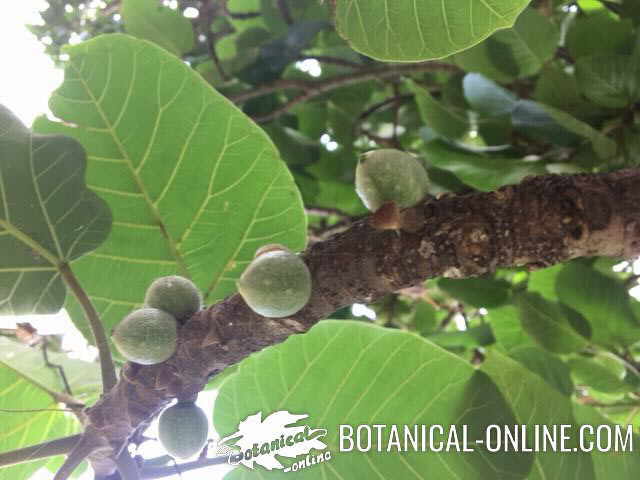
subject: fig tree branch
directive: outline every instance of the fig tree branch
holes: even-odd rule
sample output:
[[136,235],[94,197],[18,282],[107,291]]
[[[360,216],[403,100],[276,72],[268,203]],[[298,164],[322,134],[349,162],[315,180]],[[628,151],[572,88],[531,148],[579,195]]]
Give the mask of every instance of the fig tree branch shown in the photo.
[[[94,433],[89,427],[80,437],[80,438],[69,453],[65,461],[56,473],[53,480],[67,480],[75,470],[90,454],[96,453],[99,458],[103,458],[105,450],[112,451],[113,446],[107,445],[104,438]],[[102,472],[94,466],[94,470],[98,476]]]
[[470,193],[425,200],[420,204],[402,212],[402,230],[374,230],[367,218],[357,221],[343,232],[310,246],[302,255],[312,274],[313,292],[308,305],[293,317],[281,319],[263,318],[251,311],[239,295],[234,295],[196,314],[180,328],[176,354],[163,364],[148,366],[126,363],[118,384],[87,411],[87,430],[113,447],[112,456],[93,454],[89,457],[95,469],[103,473],[116,470],[113,456],[136,429],[155,415],[173,398],[189,398],[201,390],[211,377],[255,352],[283,341],[291,335],[303,333],[338,309],[357,302],[370,303],[386,294],[418,284],[431,277],[465,278],[481,275],[500,268],[525,267],[534,270],[579,257],[602,256],[629,258],[640,255],[640,169],[630,169],[606,174],[556,175],[529,177],[519,185],[507,186],[491,193]]
[[127,448],[125,446],[120,453],[116,461],[117,469],[119,473],[122,480],[140,480],[141,478],[137,463],[131,456]]

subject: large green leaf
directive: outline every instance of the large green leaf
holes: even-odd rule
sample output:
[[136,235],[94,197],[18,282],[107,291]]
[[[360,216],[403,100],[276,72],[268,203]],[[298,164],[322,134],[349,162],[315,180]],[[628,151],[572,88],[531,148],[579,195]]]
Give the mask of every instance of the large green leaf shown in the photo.
[[497,342],[504,351],[508,352],[521,347],[536,347],[537,345],[522,327],[519,310],[512,304],[508,304],[497,308],[490,309],[488,315],[485,317],[490,323]]
[[635,317],[630,305],[630,297],[623,283],[598,272],[594,269],[576,261],[564,267],[558,275],[556,282],[556,290],[560,300],[584,316],[591,326],[592,330],[592,341],[599,344],[608,346],[619,345],[629,345],[640,339],[640,323]]
[[194,33],[190,21],[181,14],[181,12],[162,5],[156,0],[123,0],[121,10],[127,33],[142,39],[151,41],[165,48],[169,51],[179,56],[191,51],[194,46]]
[[219,300],[235,290],[235,281],[252,258],[256,249],[267,243],[282,243],[294,250],[302,249],[305,241],[305,218],[299,194],[290,174],[267,135],[227,100],[215,91],[195,72],[174,56],[148,42],[123,35],[105,35],[69,49],[70,58],[63,85],[53,94],[50,104],[53,112],[66,123],[40,119],[36,126],[42,131],[64,132],[78,139],[89,153],[88,184],[111,205],[114,217],[113,233],[104,247],[73,265],[86,289],[108,325],[113,325],[129,310],[142,302],[145,290],[155,277],[176,273],[189,276],[205,293],[207,302]]
[[[4,452],[43,442],[75,433],[79,426],[73,416],[60,411],[16,412],[0,411],[0,452]],[[60,408],[58,404],[43,390],[0,362],[0,409],[15,410],[54,409]],[[50,459],[44,459],[0,469],[0,480],[28,479],[34,472],[47,463]]]
[[561,263],[550,267],[534,271],[529,274],[529,280],[527,286],[527,290],[539,294],[547,300],[553,302],[558,300],[555,286],[557,277],[563,267]]
[[569,396],[573,393],[574,387],[568,366],[557,356],[537,347],[525,345],[517,347],[509,352],[509,356],[517,361],[523,366],[545,380],[547,384],[553,387],[559,392],[565,396]]
[[464,303],[477,307],[495,307],[503,304],[508,300],[510,287],[509,282],[502,280],[495,279],[490,276],[482,276],[482,277],[462,279],[456,279],[442,278],[438,280],[438,287]]
[[501,87],[491,80],[480,74],[474,73],[470,73],[465,76],[463,81],[464,93],[466,99],[474,110],[481,114],[488,116],[495,116],[510,115],[515,107],[517,100],[517,96],[507,89]]
[[[47,366],[44,359],[43,352],[38,348],[31,348],[5,337],[0,337],[0,364],[12,369],[30,382],[45,391],[52,393],[64,393],[64,383],[58,368]],[[84,402],[100,393],[102,388],[100,372],[98,364],[70,358],[68,354],[48,351],[47,356],[49,362],[62,368],[74,398]]]
[[[517,420],[515,424],[528,425],[527,436],[531,446],[533,442],[534,425],[574,425],[568,433],[572,438],[566,443],[569,448],[577,446],[577,433],[570,399],[553,388],[540,377],[512,359],[493,351],[488,356],[481,368],[494,381],[512,409]],[[533,468],[527,480],[542,480],[551,478],[573,480],[595,480],[590,455],[574,451],[563,453],[549,449],[547,451],[535,453]]]
[[354,49],[376,59],[392,61],[419,61],[444,57],[468,48],[478,43],[498,29],[510,27],[530,0],[479,0],[471,2],[449,2],[438,0],[336,0],[335,18],[338,31],[351,45]]
[[577,119],[568,113],[550,106],[527,100],[519,100],[512,114],[512,122],[515,127],[535,138],[565,146],[575,144],[579,137],[589,140],[598,156],[603,159],[608,159],[615,155],[617,148],[615,141],[601,133],[590,125]]
[[623,108],[630,105],[640,98],[640,62],[635,62],[630,55],[602,55],[598,56],[585,56],[576,61],[576,76],[580,90],[586,97],[595,103],[606,107]]
[[460,67],[469,72],[481,73],[497,81],[504,82],[536,74],[547,61],[552,58],[557,47],[559,36],[558,28],[545,17],[533,9],[527,9],[518,19],[513,28],[498,32],[480,44],[471,49],[455,55],[454,60]]
[[0,104],[0,253],[0,314],[50,313],[58,311],[64,303],[65,289],[58,270],[67,263],[94,249],[104,241],[110,230],[111,216],[107,205],[85,187],[85,153],[76,141],[62,136],[34,135],[8,110]]
[[[338,425],[383,424],[469,425],[469,436],[483,435],[484,429],[489,423],[510,424],[514,421],[508,407],[486,376],[478,374],[468,362],[415,335],[359,322],[325,320],[305,335],[292,336],[284,343],[251,356],[240,364],[239,371],[222,385],[215,405],[214,418],[216,429],[222,436],[234,433],[243,418],[261,411],[265,416],[280,410],[309,415],[308,424],[314,428],[326,428],[329,434],[323,439],[332,453],[331,461],[297,473],[296,477],[312,479],[400,478],[462,478],[466,480],[507,479],[524,478],[531,467],[531,458],[526,454],[515,456],[502,453],[487,455],[477,445],[474,453],[449,453],[391,452],[377,453],[375,442],[371,453],[339,453]],[[225,478],[245,478],[249,477],[288,478],[281,470],[266,471],[260,467],[253,473],[241,467]]]
[[561,63],[557,62],[547,64],[541,71],[535,86],[533,97],[537,102],[548,105],[572,114],[578,118],[583,118],[592,116],[598,110],[597,106],[592,104],[584,99],[579,92],[575,75],[566,71]]
[[588,345],[588,341],[575,330],[558,304],[546,300],[537,294],[527,293],[522,293],[516,297],[516,304],[520,312],[520,317],[523,328],[541,346],[554,353],[567,353],[579,351]]
[[[595,473],[597,480],[624,479],[636,478],[640,473],[640,459],[635,446],[639,444],[640,438],[636,433],[632,437],[635,452],[617,451],[614,447],[605,452],[601,452],[596,447],[591,454]],[[579,425],[588,425],[592,426],[607,425],[611,427],[616,427],[612,423],[595,409],[587,406],[575,403],[573,406],[574,412],[574,416]],[[621,430],[626,431],[627,425],[623,424]],[[593,436],[588,440],[594,441]]]
[[432,142],[424,147],[427,160],[432,165],[455,174],[459,179],[468,185],[482,191],[492,191],[503,185],[519,183],[526,176],[544,173],[542,165],[516,159],[498,158],[463,152],[449,148],[442,143]]
[[455,112],[444,104],[433,97],[428,90],[413,82],[409,82],[409,87],[414,93],[416,102],[422,119],[427,126],[443,137],[451,139],[458,139],[464,135],[469,129],[469,125],[466,117]]
[[630,390],[631,386],[624,382],[625,371],[625,367],[619,359],[601,355],[592,358],[578,357],[568,360],[568,364],[577,383],[588,388],[601,392],[610,393],[623,393]]
[[617,20],[607,9],[602,9],[589,15],[579,16],[573,23],[568,31],[566,41],[567,47],[572,57],[578,59],[583,56],[596,55],[608,55],[618,53],[627,53],[633,40],[633,26],[631,20]]

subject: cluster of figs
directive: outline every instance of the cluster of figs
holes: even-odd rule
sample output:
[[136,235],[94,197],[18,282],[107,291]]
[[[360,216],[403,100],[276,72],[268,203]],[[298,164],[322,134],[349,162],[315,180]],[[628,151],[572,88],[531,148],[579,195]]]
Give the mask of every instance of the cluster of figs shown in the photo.
[[[144,365],[158,364],[168,360],[176,350],[179,325],[187,320],[202,308],[202,295],[196,285],[188,279],[180,276],[167,276],[156,279],[147,290],[143,307],[128,314],[112,331],[112,340],[123,357],[132,362]],[[237,282],[238,291],[251,310],[264,317],[282,318],[297,314],[308,302],[311,295],[311,273],[302,258],[282,245],[272,244],[260,248]],[[365,153],[358,164],[355,177],[356,191],[366,207],[374,213],[391,201],[401,208],[415,205],[426,195],[429,183],[425,169],[415,157],[402,151],[384,149]],[[208,435],[208,422],[206,414],[193,402],[181,401],[165,409],[159,417],[158,434],[159,440],[170,455],[179,458],[188,458],[200,452],[206,443]]]

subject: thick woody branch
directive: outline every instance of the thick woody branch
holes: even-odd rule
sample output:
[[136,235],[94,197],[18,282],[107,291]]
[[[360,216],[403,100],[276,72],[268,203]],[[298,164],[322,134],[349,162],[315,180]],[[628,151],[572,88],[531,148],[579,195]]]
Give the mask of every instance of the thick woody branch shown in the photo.
[[[118,384],[87,411],[89,433],[103,437],[115,453],[140,425],[158,412],[172,398],[188,398],[202,389],[210,377],[259,350],[283,341],[292,334],[303,333],[341,307],[357,302],[371,302],[390,292],[417,284],[428,278],[440,276],[460,278],[480,275],[501,268],[525,266],[534,269],[585,256],[605,256],[629,258],[640,254],[640,169],[631,169],[608,174],[554,175],[527,178],[519,185],[504,187],[495,192],[445,196],[436,200],[428,200],[403,212],[402,230],[375,230],[366,218],[355,223],[345,231],[311,246],[303,255],[313,277],[313,294],[307,306],[292,318],[268,319],[254,314],[237,294],[193,316],[180,330],[177,353],[169,360],[153,367],[126,363]],[[109,457],[91,455],[90,459],[97,470],[107,472]]]

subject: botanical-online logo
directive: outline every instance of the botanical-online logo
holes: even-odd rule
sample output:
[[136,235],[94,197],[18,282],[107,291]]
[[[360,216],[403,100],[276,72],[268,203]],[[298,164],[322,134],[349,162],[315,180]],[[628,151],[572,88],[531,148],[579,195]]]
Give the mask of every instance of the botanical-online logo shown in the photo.
[[[321,440],[327,433],[327,429],[313,429],[305,425],[295,425],[300,421],[309,417],[309,414],[298,415],[285,411],[276,411],[262,420],[262,411],[249,416],[240,423],[236,432],[220,440],[218,446],[227,446],[237,449],[235,453],[229,456],[229,462],[234,465],[241,464],[251,469],[257,464],[268,470],[277,469],[282,469],[286,472],[299,470],[331,459],[331,452],[327,450],[327,445]],[[278,460],[277,456],[292,458],[304,457],[287,468]],[[313,449],[319,452],[312,455]],[[235,439],[230,445],[226,443]]]

